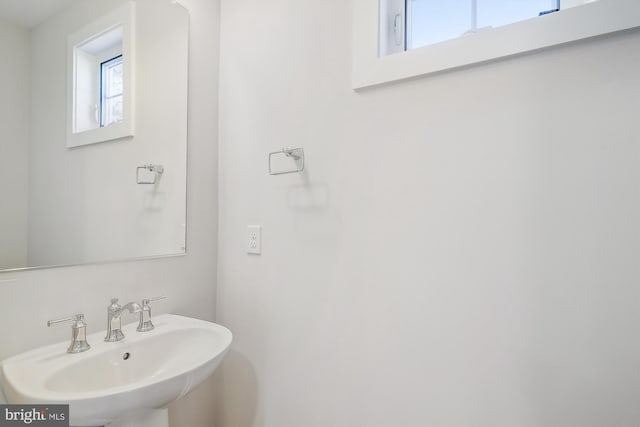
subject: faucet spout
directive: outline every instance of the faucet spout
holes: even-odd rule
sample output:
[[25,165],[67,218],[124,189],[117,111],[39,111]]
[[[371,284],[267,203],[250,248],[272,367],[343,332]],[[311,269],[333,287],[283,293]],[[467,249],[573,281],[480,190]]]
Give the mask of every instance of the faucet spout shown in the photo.
[[121,341],[125,337],[121,329],[121,315],[125,310],[132,314],[141,312],[142,308],[137,302],[130,302],[122,306],[118,303],[118,299],[115,298],[111,300],[111,304],[107,309],[107,314],[108,322],[107,333],[104,341],[109,342],[114,342]]
[[112,319],[120,317],[122,313],[126,310],[131,314],[138,313],[142,311],[142,309],[140,305],[136,302],[131,302],[127,304],[118,309],[117,309],[110,313]]

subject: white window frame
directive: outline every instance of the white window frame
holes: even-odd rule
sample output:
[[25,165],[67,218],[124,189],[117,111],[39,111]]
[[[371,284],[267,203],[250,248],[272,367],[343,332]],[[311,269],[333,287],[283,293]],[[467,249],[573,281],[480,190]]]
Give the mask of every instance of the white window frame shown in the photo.
[[354,34],[354,56],[352,82],[354,90],[481,63],[550,47],[630,29],[640,26],[640,0],[601,0],[512,24],[483,31],[473,35],[387,55],[380,48],[380,28],[381,10],[388,6],[386,0],[353,0]]

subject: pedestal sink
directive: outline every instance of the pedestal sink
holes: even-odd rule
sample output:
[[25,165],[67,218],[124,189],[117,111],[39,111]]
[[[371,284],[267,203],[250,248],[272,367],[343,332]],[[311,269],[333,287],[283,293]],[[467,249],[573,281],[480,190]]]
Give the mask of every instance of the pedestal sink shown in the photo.
[[160,427],[167,424],[166,410],[156,411],[169,403],[182,397],[211,374],[219,364],[230,345],[232,338],[231,332],[222,326],[210,322],[174,315],[167,314],[154,317],[155,330],[147,332],[136,332],[136,323],[124,326],[125,339],[117,343],[103,341],[104,332],[89,335],[87,339],[93,348],[85,352],[76,354],[66,354],[68,342],[42,347],[5,360],[0,365],[2,387],[8,403],[23,404],[70,404],[70,426],[147,426]]

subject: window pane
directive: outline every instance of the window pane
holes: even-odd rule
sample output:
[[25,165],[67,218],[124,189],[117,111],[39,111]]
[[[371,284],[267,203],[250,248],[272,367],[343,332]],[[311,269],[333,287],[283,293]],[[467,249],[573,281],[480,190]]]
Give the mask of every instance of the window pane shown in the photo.
[[541,12],[547,12],[557,8],[558,0],[448,0],[410,0],[410,8],[408,12],[409,30],[409,48],[415,48],[457,38],[467,33],[473,33],[484,28],[497,27],[532,18],[538,17]]
[[122,94],[123,88],[123,77],[122,73],[123,69],[122,62],[115,65],[108,67],[108,71],[107,84],[108,82],[107,91],[107,96],[113,96],[117,95]]
[[101,64],[101,126],[106,126],[123,121],[123,66],[122,55]]
[[478,28],[504,26],[516,22],[536,17],[542,12],[547,12],[555,7],[555,2],[548,0],[478,0],[477,13],[478,11]]
[[123,121],[123,100],[121,95],[117,97],[106,99],[105,106],[105,121],[104,125],[107,126],[113,123],[117,123]]
[[446,1],[438,0],[411,0],[410,15],[410,36],[411,44],[410,48],[414,48],[456,38],[462,35],[470,29],[471,19],[471,9],[470,0],[450,0]]

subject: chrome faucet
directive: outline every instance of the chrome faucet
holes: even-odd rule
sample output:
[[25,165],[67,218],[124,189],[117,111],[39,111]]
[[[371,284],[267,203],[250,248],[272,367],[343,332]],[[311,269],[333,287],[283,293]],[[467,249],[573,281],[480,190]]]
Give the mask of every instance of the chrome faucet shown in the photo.
[[50,327],[61,323],[72,322],[72,341],[67,350],[68,353],[78,353],[86,351],[91,348],[86,339],[86,325],[83,314],[78,314],[73,316],[55,320],[49,320],[46,325]]
[[106,342],[114,342],[121,341],[125,337],[121,329],[122,325],[120,315],[126,310],[132,314],[141,312],[142,310],[141,306],[135,302],[130,302],[122,306],[118,303],[118,298],[111,298],[111,304],[107,309],[107,316],[108,320],[107,333],[104,340]]
[[158,297],[150,298],[142,300],[142,305],[141,309],[139,322],[138,326],[136,330],[139,332],[147,332],[153,330],[155,327],[151,320],[151,311],[150,302],[161,300],[166,298],[166,296],[160,296]]

